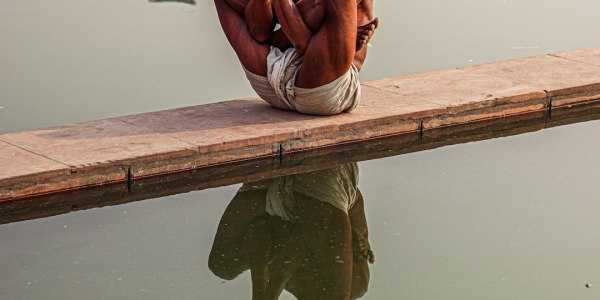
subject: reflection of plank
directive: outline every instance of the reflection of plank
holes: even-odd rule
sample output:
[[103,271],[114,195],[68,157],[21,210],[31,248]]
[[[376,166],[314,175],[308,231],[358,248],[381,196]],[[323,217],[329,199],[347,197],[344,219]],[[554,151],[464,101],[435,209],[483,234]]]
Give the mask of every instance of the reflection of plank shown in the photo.
[[93,208],[120,204],[234,184],[329,168],[342,163],[375,159],[427,150],[446,146],[521,134],[541,130],[546,128],[600,119],[600,102],[590,104],[556,108],[551,119],[547,112],[536,112],[515,116],[428,130],[423,131],[422,135],[417,132],[357,142],[348,143],[284,155],[281,161],[275,157],[220,165],[167,175],[152,177],[135,181],[129,186],[125,184],[115,184],[63,193],[4,202],[0,202],[0,224],[40,218]]
[[188,4],[194,5],[196,4],[194,0],[147,0],[150,2],[160,2],[158,3],[165,2],[178,2]]

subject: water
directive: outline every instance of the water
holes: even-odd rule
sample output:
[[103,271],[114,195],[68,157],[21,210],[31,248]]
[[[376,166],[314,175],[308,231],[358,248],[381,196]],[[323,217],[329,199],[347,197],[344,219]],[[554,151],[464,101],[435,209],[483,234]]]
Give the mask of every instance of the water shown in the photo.
[[[33,129],[68,123],[220,101],[253,95],[234,54],[219,27],[212,0],[197,1],[197,6],[169,3],[151,3],[141,0],[72,1],[62,0],[39,2],[0,0],[0,108],[0,133]],[[375,0],[375,14],[382,19],[382,25],[373,40],[368,59],[361,73],[362,81],[438,69],[455,67],[600,45],[593,37],[600,36],[600,2],[592,0],[554,1],[531,0],[383,1]]]
[[[595,137],[600,127],[599,120],[514,136],[446,147],[359,163],[360,188],[364,196],[366,217],[376,261],[370,268],[371,275],[368,293],[362,299],[597,299],[600,272],[593,262],[600,260],[599,247],[600,222],[597,217],[599,193],[597,184],[600,147]],[[240,186],[234,185],[120,205],[81,211],[53,217],[0,225],[0,289],[5,299],[249,299],[251,292],[251,281],[248,272],[231,281],[218,279],[207,267],[208,255],[222,214]],[[288,293],[281,299],[294,299]]]
[[[362,299],[595,299],[599,298],[600,272],[597,267],[600,229],[597,180],[600,176],[599,120],[503,138],[451,146],[359,163],[360,183],[375,261],[370,267],[369,291]],[[211,1],[200,1],[196,7],[173,4],[149,4],[143,1],[102,1],[31,3],[0,0],[0,115],[0,132],[10,132],[66,123],[217,101],[252,95],[242,73],[217,24]],[[252,287],[248,271],[232,281],[219,279],[207,268],[208,256],[221,217],[240,184],[126,204],[80,211],[52,217],[0,225],[0,299],[249,299]],[[599,45],[590,37],[599,35],[600,2],[594,1],[465,1],[443,3],[427,1],[376,2],[376,14],[383,20],[361,76],[364,80]],[[288,292],[281,299],[294,299]]]

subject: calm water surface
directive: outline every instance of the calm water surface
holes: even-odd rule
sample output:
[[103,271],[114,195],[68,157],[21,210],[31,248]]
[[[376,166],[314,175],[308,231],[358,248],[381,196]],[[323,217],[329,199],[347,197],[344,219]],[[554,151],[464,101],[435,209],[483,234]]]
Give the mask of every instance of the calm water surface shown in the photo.
[[[600,190],[596,187],[600,173],[600,120],[510,137],[459,145],[359,163],[360,188],[364,196],[365,212],[376,261],[370,268],[369,292],[362,299],[598,299],[600,295],[600,238]],[[233,53],[219,30],[212,1],[200,1],[196,7],[172,4],[149,4],[144,1],[61,1],[36,3],[0,0],[0,133],[161,109],[199,104],[252,95]],[[209,252],[223,212],[241,185],[237,185],[22,222],[0,225],[0,299],[250,299],[251,283],[248,271],[231,281],[218,278],[207,267]],[[600,2],[596,1],[379,1],[375,13],[383,19],[362,75],[364,80],[599,45],[595,36],[600,36]],[[288,292],[281,299],[294,299]]]
[[[168,3],[149,3],[143,0],[87,0],[77,1],[59,0],[39,2],[0,0],[0,108],[0,133],[40,128],[55,125],[213,102],[254,95],[233,52],[220,29],[212,0],[198,0],[196,6]],[[600,26],[600,1],[592,0],[459,0],[453,1],[409,0],[401,1],[375,0],[375,14],[382,19],[382,25],[372,41],[369,56],[361,74],[362,81],[400,75],[574,49],[599,46]]]
[[[600,121],[593,121],[510,137],[458,145],[359,163],[359,187],[363,193],[370,243],[377,259],[370,267],[371,276],[368,293],[362,299],[597,299],[600,295],[600,269],[596,264],[600,259],[600,202],[600,191],[597,187],[600,170],[600,147],[597,138]],[[55,217],[0,225],[0,289],[3,299],[250,299],[251,283],[248,271],[232,281],[219,279],[207,267],[209,254],[220,218],[240,186],[236,185],[115,206],[76,212]],[[281,299],[294,299],[286,294]]]

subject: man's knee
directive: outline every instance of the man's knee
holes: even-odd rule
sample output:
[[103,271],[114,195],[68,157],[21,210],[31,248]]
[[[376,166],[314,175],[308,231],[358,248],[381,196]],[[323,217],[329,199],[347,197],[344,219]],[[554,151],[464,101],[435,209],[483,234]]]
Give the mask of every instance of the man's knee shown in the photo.
[[235,278],[250,267],[240,263],[236,260],[226,260],[221,256],[217,254],[213,254],[212,251],[210,255],[209,254],[208,266],[215,276],[225,280],[231,280]]

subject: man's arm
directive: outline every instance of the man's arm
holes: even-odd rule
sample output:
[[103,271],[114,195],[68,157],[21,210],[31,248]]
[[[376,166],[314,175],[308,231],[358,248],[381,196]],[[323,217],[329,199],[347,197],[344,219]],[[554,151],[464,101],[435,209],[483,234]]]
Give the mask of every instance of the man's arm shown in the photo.
[[248,25],[248,28],[251,35],[257,42],[264,43],[268,41],[273,34],[273,29],[275,25],[272,6],[272,0],[250,0],[245,9],[245,18]]
[[304,21],[295,3],[291,0],[273,0],[273,6],[279,22],[281,25],[283,31],[294,46],[299,55],[303,55],[312,36],[312,33]]

